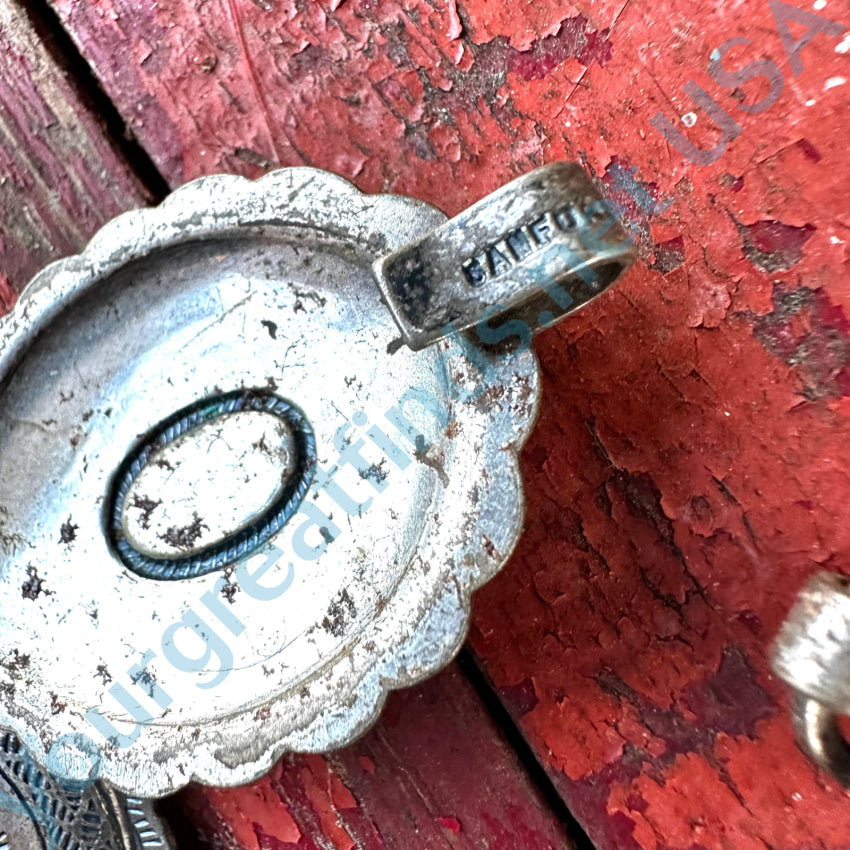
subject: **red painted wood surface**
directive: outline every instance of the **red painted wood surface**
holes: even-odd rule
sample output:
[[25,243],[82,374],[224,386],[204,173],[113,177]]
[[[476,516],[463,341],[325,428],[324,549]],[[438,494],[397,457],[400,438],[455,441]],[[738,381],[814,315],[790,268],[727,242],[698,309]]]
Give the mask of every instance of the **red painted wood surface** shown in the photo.
[[22,8],[5,0],[0,3],[0,314],[14,304],[15,294],[46,263],[81,249],[100,225],[124,210],[142,205],[148,198],[103,133],[99,118],[85,105],[35,31]]
[[454,665],[424,685],[392,694],[378,724],[357,743],[327,756],[305,755],[285,757],[267,777],[251,786],[235,789],[190,788],[181,798],[209,847],[245,850],[351,850],[355,848],[427,848],[431,850],[463,850],[475,848],[522,848],[526,850],[554,850],[571,846],[549,810],[544,807],[469,684]]
[[[219,170],[255,175],[274,165],[313,164],[352,178],[363,190],[408,192],[454,212],[521,170],[557,158],[579,159],[628,207],[644,261],[607,296],[538,340],[545,387],[541,420],[524,456],[528,531],[508,568],[477,597],[472,648],[568,803],[601,849],[841,848],[850,845],[850,802],[830,779],[815,772],[794,746],[784,691],[768,670],[767,647],[796,590],[815,568],[844,569],[850,547],[848,429],[850,382],[848,150],[841,133],[850,99],[850,41],[819,33],[802,52],[803,72],[793,76],[766,0],[737,5],[693,0],[513,3],[505,0],[432,1],[178,0],[135,6],[114,0],[54,0],[55,7],[135,133],[171,184]],[[681,90],[694,77],[741,125],[742,133],[713,165],[695,167],[666,142],[649,121],[659,109],[702,148],[717,142],[717,127]],[[706,74],[712,50],[733,36],[750,39],[726,59],[731,69],[764,56],[779,64],[785,89],[772,108],[755,115],[737,109],[768,94],[765,78],[724,89]],[[648,195],[673,201],[667,211],[651,216],[612,185],[616,166],[636,165]],[[829,0],[819,14],[850,24],[847,2]],[[244,792],[220,793],[219,812]]]

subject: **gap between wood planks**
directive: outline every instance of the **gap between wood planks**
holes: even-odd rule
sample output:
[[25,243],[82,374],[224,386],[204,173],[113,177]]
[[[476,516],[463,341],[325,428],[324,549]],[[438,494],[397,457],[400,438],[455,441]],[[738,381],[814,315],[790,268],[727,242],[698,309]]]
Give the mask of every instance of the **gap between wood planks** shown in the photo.
[[[170,193],[170,187],[145,150],[136,140],[56,14],[46,0],[29,0],[20,6],[57,65],[65,71],[68,81],[80,99],[102,123],[105,133],[138,180],[150,194],[155,205],[160,202]],[[577,850],[594,850],[593,843],[571,812],[532,750],[468,649],[464,648],[457,658],[459,667],[477,694],[487,712],[514,752],[533,785],[562,826]],[[160,805],[172,824],[184,824],[175,804],[176,798],[166,798]],[[184,828],[179,830],[181,845],[191,846],[195,838]]]
[[31,23],[34,30],[55,62],[66,74],[66,78],[83,104],[100,119],[106,136],[116,149],[134,175],[151,196],[153,204],[159,204],[171,191],[166,181],[144,149],[137,141],[97,79],[91,68],[62,24],[57,15],[46,0],[12,0],[17,3]]
[[476,661],[474,654],[464,645],[456,659],[458,666],[477,694],[485,709],[512,749],[531,782],[562,826],[569,839],[573,842],[574,850],[596,850],[595,846],[579,822],[574,816],[561,796],[543,766],[536,757],[533,750]]

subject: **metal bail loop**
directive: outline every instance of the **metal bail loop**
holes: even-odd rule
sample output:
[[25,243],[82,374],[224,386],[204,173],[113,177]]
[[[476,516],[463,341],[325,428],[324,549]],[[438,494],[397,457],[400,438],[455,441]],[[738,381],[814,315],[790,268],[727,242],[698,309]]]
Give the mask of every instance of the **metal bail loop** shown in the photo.
[[846,789],[850,789],[850,745],[844,737],[838,725],[839,715],[831,711],[820,702],[794,690],[792,705],[792,714],[799,747],[817,764],[830,773]]
[[555,163],[541,167],[511,182],[420,239],[376,261],[374,271],[381,292],[408,346],[417,351],[443,338],[499,317],[520,319],[535,332],[565,317],[607,289],[636,260],[636,248],[585,171],[575,163]]
[[850,790],[850,746],[838,727],[838,716],[850,714],[850,579],[838,574],[820,572],[815,574],[801,592],[775,640],[772,655],[772,669],[793,688],[793,717],[799,745],[815,762],[828,771]]

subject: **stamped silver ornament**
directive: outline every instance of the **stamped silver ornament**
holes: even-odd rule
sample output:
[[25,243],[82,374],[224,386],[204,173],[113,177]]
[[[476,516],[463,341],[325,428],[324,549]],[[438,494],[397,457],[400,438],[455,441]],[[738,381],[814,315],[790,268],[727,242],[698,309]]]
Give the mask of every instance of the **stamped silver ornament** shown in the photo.
[[194,780],[217,786],[247,783],[265,772],[284,751],[321,751],[348,743],[373,723],[389,690],[412,684],[447,664],[466,636],[470,594],[503,566],[522,531],[522,499],[517,454],[534,421],[540,388],[529,336],[597,296],[635,259],[631,244],[580,167],[556,163],[525,175],[451,221],[426,203],[402,197],[364,195],[340,178],[312,169],[282,169],[254,182],[231,176],[204,177],[178,190],[159,207],[125,214],[104,227],[81,255],[50,265],[30,284],[13,313],[0,322],[0,723],[14,730],[39,763],[71,781],[94,775],[137,797],[163,796]]
[[0,729],[0,849],[5,850],[129,850],[170,850],[171,844],[151,802],[127,797],[104,783],[96,782],[82,788],[64,787],[35,765],[14,734]]

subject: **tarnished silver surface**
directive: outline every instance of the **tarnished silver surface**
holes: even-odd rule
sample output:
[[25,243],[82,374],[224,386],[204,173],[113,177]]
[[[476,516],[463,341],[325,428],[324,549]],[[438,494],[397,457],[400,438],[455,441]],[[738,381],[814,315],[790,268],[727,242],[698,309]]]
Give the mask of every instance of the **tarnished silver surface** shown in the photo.
[[538,399],[537,363],[526,343],[507,355],[485,357],[460,335],[415,352],[404,344],[371,274],[375,261],[412,243],[446,222],[440,211],[409,198],[363,195],[341,178],[311,169],[287,169],[253,182],[229,175],[202,178],[180,189],[158,208],[125,214],[104,227],[84,253],[52,265],[38,276],[0,327],[0,721],[14,729],[37,760],[68,779],[97,775],[134,796],[159,797],[194,779],[213,786],[245,783],[264,773],[284,751],[321,751],[350,742],[373,722],[389,690],[416,682],[448,662],[466,635],[470,594],[502,567],[521,533],[522,503],[517,454],[534,420]]
[[838,723],[838,715],[817,700],[795,691],[792,700],[792,716],[799,746],[814,762],[834,776],[845,788],[850,789],[850,745],[842,733]]
[[839,716],[850,714],[850,578],[833,573],[821,572],[815,574],[801,592],[774,642],[772,664],[776,673],[791,686],[794,692],[793,719],[801,748],[818,764],[832,773],[845,787],[850,788],[850,746],[839,730],[837,721]]
[[[199,548],[215,544],[241,525],[244,517],[263,513],[282,489],[284,480],[292,473],[294,465],[292,437],[283,423],[271,415],[257,412],[242,412],[212,423],[204,429],[183,435],[168,446],[144,469],[130,488],[121,511],[122,531],[137,549],[153,556],[177,558],[184,553],[186,543],[170,530],[196,527],[192,544]],[[217,481],[216,499],[211,499],[209,492],[195,486],[200,481]],[[204,521],[202,525],[195,520],[202,515]]]
[[171,845],[150,801],[128,798],[99,781],[83,789],[64,788],[35,765],[12,733],[0,730],[0,849],[8,850],[169,850]]
[[539,168],[509,183],[424,237],[375,262],[376,279],[408,345],[417,350],[445,336],[448,324],[455,332],[474,327],[492,305],[501,305],[501,315],[521,320],[532,328],[550,325],[602,293],[636,259],[636,249],[615,218],[608,213],[595,186],[580,165],[562,162]]

